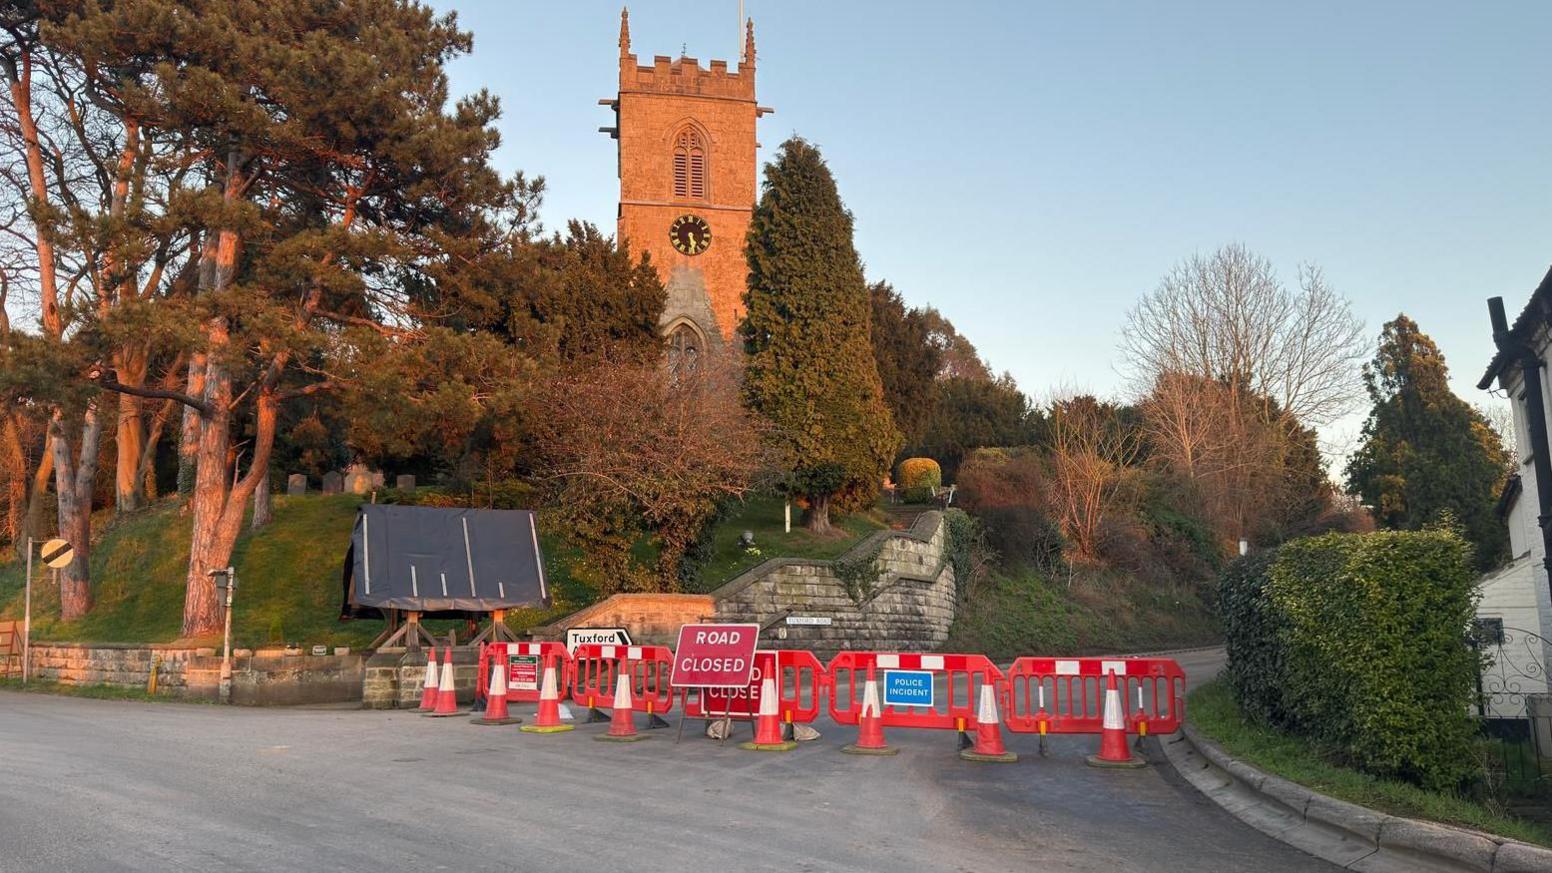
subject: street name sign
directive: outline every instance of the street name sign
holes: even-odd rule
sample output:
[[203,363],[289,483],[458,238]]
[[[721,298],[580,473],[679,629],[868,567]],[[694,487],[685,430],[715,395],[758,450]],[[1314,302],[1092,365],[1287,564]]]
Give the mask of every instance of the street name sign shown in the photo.
[[894,706],[932,707],[934,703],[934,675],[932,671],[918,670],[884,670],[883,675],[883,706]]
[[759,635],[759,625],[750,624],[689,624],[681,626],[675,651],[670,681],[671,685],[678,687],[718,688],[744,688],[750,684],[755,666],[754,657]]

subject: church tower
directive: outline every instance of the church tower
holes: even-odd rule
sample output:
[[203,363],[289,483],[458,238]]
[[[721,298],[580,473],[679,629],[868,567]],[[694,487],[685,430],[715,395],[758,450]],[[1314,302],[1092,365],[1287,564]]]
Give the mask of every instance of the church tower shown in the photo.
[[600,129],[618,140],[619,181],[618,239],[628,240],[633,254],[647,251],[667,287],[667,302],[661,325],[671,356],[692,359],[733,342],[742,313],[747,280],[745,240],[756,196],[756,120],[772,110],[757,106],[755,95],[755,52],[752,20],[746,23],[742,55],[736,71],[730,73],[727,61],[713,60],[704,70],[695,58],[656,56],[650,66],[639,65],[630,45],[628,11],[622,9],[619,42],[619,83],[617,97],[598,101],[616,111],[615,127]]

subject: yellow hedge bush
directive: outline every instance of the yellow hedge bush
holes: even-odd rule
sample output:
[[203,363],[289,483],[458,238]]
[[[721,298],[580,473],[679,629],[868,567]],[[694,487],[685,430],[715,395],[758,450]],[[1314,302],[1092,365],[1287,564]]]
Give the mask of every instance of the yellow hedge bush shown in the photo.
[[930,498],[932,489],[942,485],[941,468],[935,460],[923,457],[913,457],[901,461],[896,471],[896,486],[909,494],[925,494],[926,498]]

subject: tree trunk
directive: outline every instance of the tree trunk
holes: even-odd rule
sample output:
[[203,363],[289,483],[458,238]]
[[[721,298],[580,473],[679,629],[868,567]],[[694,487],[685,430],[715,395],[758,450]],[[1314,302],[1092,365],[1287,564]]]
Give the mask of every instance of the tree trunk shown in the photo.
[[[203,422],[199,412],[192,407],[185,406],[182,411],[179,442],[177,488],[179,494],[185,497],[191,496],[195,488],[200,439]],[[191,354],[186,392],[190,397],[201,397],[205,394],[206,356],[202,351]]]
[[0,466],[7,470],[6,479],[6,535],[17,548],[15,553],[20,555],[20,548],[25,541],[26,516],[28,505],[28,485],[29,473],[25,448],[20,427],[13,412],[8,412],[0,426]]
[[58,512],[59,533],[72,547],[76,558],[59,573],[61,616],[62,621],[73,621],[82,617],[90,610],[92,603],[90,584],[90,524],[93,488],[96,473],[102,426],[96,400],[89,402],[82,416],[80,448],[73,459],[62,415],[57,412],[50,421]]
[[[145,428],[143,418],[144,402],[142,398],[121,392],[118,396],[118,415],[116,437],[115,506],[117,512],[131,512],[144,505],[140,467],[143,452]],[[147,368],[147,354],[145,348],[126,348],[116,355],[117,360],[115,365],[118,381],[129,386],[139,388],[144,386]]]
[[811,533],[828,535],[833,531],[830,519],[830,508],[831,494],[812,494],[808,496],[809,506],[805,515],[805,526]]
[[176,400],[165,400],[153,418],[147,433],[141,456],[137,465],[141,494],[146,503],[154,502],[159,496],[156,478],[156,455],[167,421],[180,406]]
[[41,539],[45,533],[45,505],[49,481],[53,475],[54,464],[53,457],[53,440],[51,434],[46,434],[43,450],[37,468],[33,474],[22,535],[23,539],[29,536],[35,539]]
[[252,472],[260,474],[254,489],[252,516],[250,529],[256,531],[271,521],[272,517],[271,484],[267,469],[260,471],[256,466]]

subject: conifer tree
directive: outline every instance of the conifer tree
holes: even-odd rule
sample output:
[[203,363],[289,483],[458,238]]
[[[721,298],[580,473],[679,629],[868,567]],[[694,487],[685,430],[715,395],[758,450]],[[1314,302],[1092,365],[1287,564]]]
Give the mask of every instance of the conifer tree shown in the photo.
[[789,490],[809,502],[806,523],[811,532],[829,532],[831,502],[845,510],[865,505],[875,494],[901,441],[885,402],[870,339],[871,302],[853,241],[853,220],[840,198],[832,175],[815,146],[797,137],[786,141],[766,173],[761,200],[753,213],[747,251],[750,270],[743,335],[748,351],[745,379],[746,403],[772,422],[773,441],[785,457]]
[[1478,568],[1491,569],[1505,556],[1508,534],[1495,512],[1495,501],[1508,465],[1503,442],[1482,415],[1450,391],[1445,361],[1436,344],[1403,313],[1383,327],[1375,359],[1364,367],[1364,379],[1373,407],[1363,429],[1362,445],[1346,464],[1347,489],[1360,495],[1382,527],[1416,530],[1432,523],[1456,523],[1476,548]]

